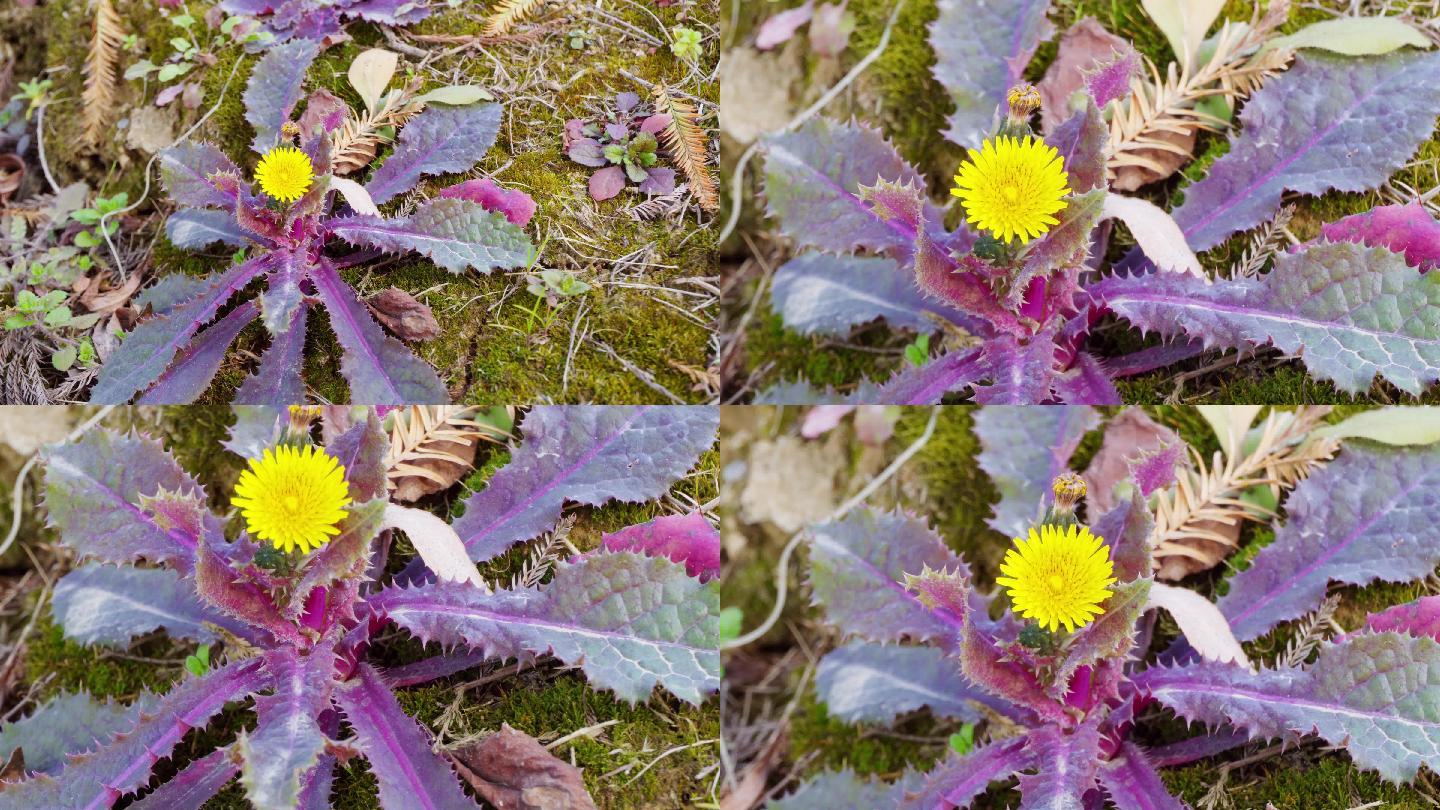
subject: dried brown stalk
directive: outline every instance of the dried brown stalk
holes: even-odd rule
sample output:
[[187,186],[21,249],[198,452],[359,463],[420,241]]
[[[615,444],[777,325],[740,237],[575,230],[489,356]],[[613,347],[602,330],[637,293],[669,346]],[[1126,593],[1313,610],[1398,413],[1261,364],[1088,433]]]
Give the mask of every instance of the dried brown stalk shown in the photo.
[[695,107],[688,102],[675,96],[663,84],[655,87],[655,105],[657,113],[670,115],[670,122],[661,134],[673,160],[685,174],[701,207],[708,211],[717,211],[719,206],[718,186],[710,169],[709,142]]
[[1192,153],[1196,134],[1202,130],[1223,131],[1229,123],[1196,108],[1200,100],[1218,96],[1233,101],[1249,95],[1267,79],[1287,65],[1293,53],[1283,49],[1257,51],[1271,32],[1284,20],[1287,3],[1273,3],[1264,18],[1258,18],[1248,25],[1226,22],[1217,36],[1214,53],[1203,65],[1192,67],[1190,58],[1169,65],[1163,78],[1155,64],[1147,60],[1149,76],[1132,78],[1131,95],[1118,104],[1111,117],[1107,168],[1118,180],[1113,186],[1119,190],[1131,190],[1171,175]]
[[537,9],[543,5],[544,0],[502,0],[496,11],[486,18],[486,22],[483,34],[489,37],[496,37],[505,35],[518,22],[534,13]]
[[1231,266],[1228,277],[1232,279],[1257,276],[1267,260],[1279,251],[1284,233],[1294,215],[1296,207],[1293,203],[1282,207],[1272,219],[1259,228],[1253,236],[1250,245],[1237,261]]
[[97,0],[92,37],[84,68],[86,76],[83,93],[82,123],[84,141],[97,146],[107,130],[110,114],[115,107],[116,72],[125,34],[119,16],[110,0]]
[[472,467],[479,441],[504,442],[504,435],[493,426],[474,420],[475,406],[409,406],[393,413],[389,447],[385,460],[388,484],[396,500],[408,502],[449,488]]
[[1255,448],[1250,453],[1233,452],[1227,457],[1217,451],[1209,465],[1192,449],[1195,468],[1181,471],[1174,486],[1158,495],[1155,527],[1150,539],[1158,578],[1175,580],[1212,567],[1237,548],[1238,527],[1245,521],[1265,520],[1275,516],[1259,505],[1240,499],[1245,490],[1268,485],[1275,494],[1290,488],[1332,457],[1339,446],[1336,440],[1307,437],[1329,408],[1308,405],[1291,415],[1273,410],[1265,421]]
[[362,113],[352,109],[350,115],[332,135],[332,170],[338,175],[344,176],[355,172],[369,165],[374,159],[380,146],[389,140],[379,131],[386,127],[398,128],[424,108],[424,104],[411,100],[414,95],[411,87],[402,93],[389,93],[384,96],[379,110]]

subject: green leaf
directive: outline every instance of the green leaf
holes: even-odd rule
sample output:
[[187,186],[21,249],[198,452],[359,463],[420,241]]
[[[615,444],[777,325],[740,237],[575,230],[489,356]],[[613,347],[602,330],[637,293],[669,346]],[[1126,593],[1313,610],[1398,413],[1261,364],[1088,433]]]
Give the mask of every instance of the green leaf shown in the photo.
[[451,105],[465,105],[483,101],[493,101],[494,97],[488,90],[476,85],[452,85],[438,88],[417,96],[413,101],[428,103],[437,103]]
[[77,350],[73,347],[65,347],[55,352],[51,358],[52,366],[59,371],[67,371],[75,362],[77,355]]
[[78,350],[78,358],[81,363],[88,366],[94,362],[96,358],[96,353],[92,340],[88,337],[82,340]]
[[1393,406],[1376,410],[1365,411],[1350,417],[1339,423],[1319,428],[1312,433],[1316,436],[1335,439],[1364,438],[1392,445],[1428,445],[1440,440],[1440,406]]
[[1408,45],[1424,49],[1432,44],[1421,31],[1397,18],[1391,17],[1343,17],[1311,24],[1289,35],[1273,39],[1266,44],[1266,49],[1283,48],[1317,48],[1351,56],[1378,55],[1388,53]]
[[11,315],[4,321],[4,328],[7,330],[16,330],[25,328],[32,325],[31,320],[20,315]]
[[74,244],[80,247],[88,248],[96,246],[100,244],[101,240],[95,236],[93,232],[89,231],[79,231],[74,238]]
[[188,29],[195,23],[195,18],[187,13],[184,13],[171,17],[172,24],[183,29]]
[[974,725],[968,723],[963,726],[959,732],[950,735],[949,740],[949,745],[951,749],[962,756],[971,752],[974,747]]
[[929,359],[929,346],[930,338],[929,334],[919,334],[914,342],[906,346],[904,350],[904,355],[907,361],[913,365],[918,367],[923,365]]
[[183,37],[174,37],[168,42],[174,50],[178,52],[183,53],[191,47],[191,42],[187,39]]
[[89,208],[83,208],[72,212],[70,217],[81,224],[90,225],[96,224],[100,220],[101,213],[95,209]]
[[124,71],[123,78],[126,80],[132,80],[144,77],[153,72],[159,70],[160,67],[148,60],[142,60],[131,65]]
[[739,637],[743,629],[743,612],[739,607],[730,606],[722,609],[719,616],[719,637],[722,644]]
[[187,62],[178,62],[180,63],[168,64],[160,69],[157,79],[161,82],[168,82],[185,74],[191,69],[192,65]]
[[71,309],[67,306],[61,306],[49,311],[44,318],[45,325],[54,328],[62,327],[70,323],[72,316]]

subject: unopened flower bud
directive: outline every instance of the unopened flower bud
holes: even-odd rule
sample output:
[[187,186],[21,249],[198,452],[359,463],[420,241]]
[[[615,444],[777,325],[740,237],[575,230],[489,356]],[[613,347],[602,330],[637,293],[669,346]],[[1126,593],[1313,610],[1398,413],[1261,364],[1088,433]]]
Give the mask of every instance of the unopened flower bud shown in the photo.
[[1079,476],[1071,471],[1058,476],[1053,480],[1052,487],[1054,502],[1046,518],[1047,523],[1063,526],[1067,526],[1077,522],[1076,508],[1087,492],[1086,482]]
[[1035,86],[1025,83],[1011,88],[1007,93],[1008,115],[1008,123],[1011,128],[1028,130],[1030,121],[1034,113],[1041,109],[1042,103],[1041,95]]
[[298,138],[300,134],[300,126],[296,123],[291,121],[287,121],[281,125],[280,131],[283,138],[292,141]]

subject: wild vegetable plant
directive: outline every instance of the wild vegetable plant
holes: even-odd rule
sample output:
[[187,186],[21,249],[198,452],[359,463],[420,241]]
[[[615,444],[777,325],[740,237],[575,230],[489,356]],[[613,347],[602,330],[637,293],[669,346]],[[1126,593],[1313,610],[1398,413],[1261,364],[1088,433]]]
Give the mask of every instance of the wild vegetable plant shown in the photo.
[[[256,130],[252,148],[261,155],[253,187],[236,164],[210,143],[184,143],[162,153],[162,172],[170,197],[182,207],[166,220],[167,235],[176,246],[197,249],[219,242],[243,250],[229,269],[203,279],[174,274],[147,292],[145,300],[157,315],[137,327],[105,365],[90,398],[95,402],[189,402],[208,386],[241,328],[260,318],[272,340],[255,373],[239,386],[236,403],[281,405],[306,401],[301,366],[309,310],[320,304],[328,311],[330,325],[342,349],[341,371],[350,384],[349,402],[360,404],[443,403],[450,397],[435,371],[382,330],[338,271],[386,253],[418,252],[451,272],[527,266],[534,254],[530,239],[504,215],[487,209],[466,183],[449,188],[402,216],[383,217],[377,207],[411,190],[422,176],[469,170],[484,156],[497,137],[502,111],[498,104],[430,105],[407,121],[383,167],[374,171],[365,185],[331,175],[331,134],[345,122],[347,109],[314,95],[298,122],[289,119],[301,97],[305,72],[319,51],[315,41],[298,41],[272,49],[257,63],[245,93],[246,118]],[[245,300],[214,321],[228,302],[251,283],[263,279],[267,286],[257,301]],[[336,256],[330,246],[347,243],[365,250]]]
[[565,148],[570,159],[582,165],[600,169],[591,176],[588,187],[591,198],[600,202],[615,197],[625,189],[628,181],[637,184],[637,189],[648,195],[668,195],[675,190],[675,172],[671,168],[657,167],[659,146],[658,135],[670,126],[671,115],[656,113],[633,92],[623,92],[616,95],[614,108],[595,118],[567,120],[565,130]]
[[258,50],[297,39],[332,42],[345,40],[343,27],[346,22],[357,19],[383,26],[395,27],[411,25],[429,16],[432,4],[427,0],[222,0],[219,6],[226,14],[253,19],[270,38],[248,40],[247,47]]
[[[1003,494],[988,524],[1017,537],[990,594],[976,588],[967,565],[919,515],[864,510],[811,528],[809,583],[815,602],[848,642],[824,656],[815,675],[817,694],[837,719],[882,724],[926,706],[932,714],[1007,729],[963,754],[952,752],[929,773],[907,772],[895,783],[861,781],[850,771],[824,773],[772,808],[964,808],[993,785],[1015,778],[1023,807],[1181,808],[1157,770],[1207,757],[1255,740],[1320,738],[1390,782],[1413,782],[1421,767],[1440,768],[1440,622],[1436,596],[1385,610],[1339,638],[1312,637],[1267,667],[1240,646],[1319,609],[1332,582],[1356,585],[1424,579],[1440,564],[1440,536],[1434,520],[1440,453],[1432,428],[1400,408],[1321,429],[1327,436],[1348,438],[1337,458],[1294,486],[1271,541],[1228,581],[1228,591],[1213,603],[1200,593],[1154,581],[1152,495],[1174,485],[1181,453],[1137,453],[1122,479],[1109,478],[1114,509],[1084,513],[1085,480],[1065,470],[1074,447],[1099,420],[1086,408],[982,409],[974,427],[986,448],[979,461]],[[1204,727],[1199,735],[1154,748],[1137,742],[1135,731],[1156,706]],[[1155,641],[1157,608],[1170,612],[1182,634],[1168,646]]]
[[[820,119],[766,140],[765,199],[780,232],[805,250],[775,273],[771,302],[788,327],[803,333],[840,337],[878,317],[893,328],[954,334],[946,352],[877,386],[863,384],[855,401],[928,405],[951,393],[983,403],[1119,403],[1113,379],[1161,368],[1205,351],[1269,346],[1298,357],[1312,375],[1352,394],[1368,389],[1377,378],[1416,395],[1440,378],[1440,289],[1424,275],[1440,258],[1440,226],[1419,201],[1384,207],[1325,225],[1320,237],[1248,268],[1228,275],[1204,270],[1196,255],[1276,215],[1283,194],[1373,190],[1391,177],[1432,133],[1440,104],[1440,52],[1406,48],[1430,43],[1397,19],[1364,29],[1378,34],[1318,31],[1270,40],[1290,5],[1279,1],[1249,26],[1229,24],[1202,45],[1220,4],[1153,4],[1162,29],[1190,32],[1174,46],[1183,67],[1152,89],[1133,50],[1103,52],[1071,65],[1072,89],[1047,102],[1020,78],[1038,45],[1053,35],[1046,1],[989,4],[968,0],[943,0],[931,33],[936,77],[956,102],[944,136],[969,150],[950,185],[967,222],[952,230],[927,181],[871,126]],[[1184,190],[1184,203],[1168,213],[1146,200],[1116,194],[1115,178],[1164,177],[1199,129],[1222,129],[1233,103],[1251,89],[1229,150]],[[1100,357],[1089,337],[1094,326],[1109,314],[1173,342],[1121,357]],[[1122,221],[1139,245],[1123,259],[1107,265],[1108,218]],[[778,402],[816,400],[808,386],[783,386],[761,397]],[[1051,122],[1041,138],[1031,124],[1038,109]],[[1355,58],[1323,53],[1318,47],[1372,55]],[[1293,67],[1269,80],[1296,48]]]
[[[61,541],[86,561],[55,584],[55,621],[77,642],[122,646],[154,630],[206,643],[186,662],[187,676],[165,695],[145,693],[130,705],[97,704],[84,695],[61,696],[0,732],[0,744],[8,755],[18,743],[31,773],[0,790],[0,807],[108,807],[147,788],[157,762],[172,757],[189,730],[206,728],[226,707],[253,699],[256,722],[231,741],[194,759],[130,806],[145,808],[197,807],[237,776],[253,806],[327,808],[337,759],[365,756],[385,809],[477,807],[424,728],[404,713],[392,689],[440,678],[490,661],[550,655],[580,669],[592,683],[632,702],[647,699],[656,685],[695,705],[718,687],[718,585],[718,535],[702,516],[665,517],[609,535],[596,552],[556,563],[550,581],[494,587],[480,580],[475,565],[555,528],[565,504],[650,501],[663,495],[714,442],[718,416],[701,408],[538,408],[524,418],[524,440],[484,488],[469,497],[453,529],[433,514],[388,503],[385,457],[391,445],[375,412],[364,408],[329,408],[318,432],[311,425],[311,409],[299,408],[286,417],[266,408],[243,412],[226,447],[250,459],[228,500],[236,514],[228,519],[207,509],[208,492],[155,441],[137,433],[98,432],[45,451],[45,507]],[[388,671],[366,661],[389,624],[444,647],[444,652]],[[391,543],[388,528],[404,532],[420,556],[394,578],[384,575]],[[227,523],[240,528],[236,540],[226,540]]]

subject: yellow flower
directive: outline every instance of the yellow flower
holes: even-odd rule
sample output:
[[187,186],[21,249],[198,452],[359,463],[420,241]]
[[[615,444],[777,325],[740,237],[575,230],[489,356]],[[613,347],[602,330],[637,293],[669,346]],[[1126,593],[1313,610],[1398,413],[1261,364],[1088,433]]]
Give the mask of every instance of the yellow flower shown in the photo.
[[1108,546],[1085,527],[1072,525],[1067,529],[1046,524],[1037,531],[1031,528],[1028,539],[1015,538],[1016,547],[1008,551],[1000,569],[1005,576],[996,578],[997,584],[1004,586],[1017,613],[1052,631],[1063,623],[1067,631],[1084,626],[1104,612],[1100,604],[1113,593],[1108,587],[1116,582]]
[[306,553],[323,545],[339,532],[337,525],[346,515],[345,509],[350,503],[344,467],[333,457],[313,446],[298,447],[284,445],[264,451],[263,458],[250,460],[248,468],[242,472],[236,486],[232,504],[240,509],[250,534],[287,552],[296,549]]
[[255,179],[266,194],[282,202],[291,202],[303,196],[311,186],[313,178],[313,166],[309,156],[297,149],[288,146],[272,149],[262,157],[256,169]]
[[969,150],[970,159],[959,167],[951,194],[960,198],[967,213],[967,220],[1003,242],[1018,238],[1024,243],[1044,233],[1059,222],[1054,215],[1067,207],[1064,197],[1070,193],[1067,174],[1056,149],[1031,136],[1026,136],[1023,140],[1007,136],[985,140],[981,151]]

